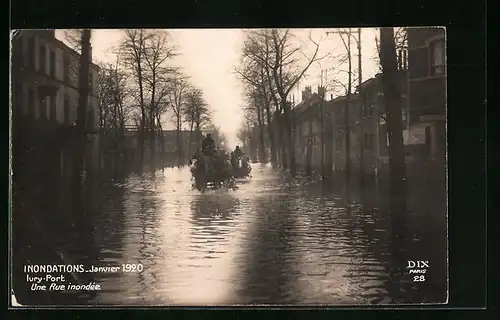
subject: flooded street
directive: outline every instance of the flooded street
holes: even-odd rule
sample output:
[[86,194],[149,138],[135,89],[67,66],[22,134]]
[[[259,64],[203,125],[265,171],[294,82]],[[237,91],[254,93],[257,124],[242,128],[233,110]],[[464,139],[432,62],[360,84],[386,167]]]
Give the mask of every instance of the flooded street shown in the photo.
[[[52,235],[58,251],[64,253],[72,263],[100,266],[120,266],[128,264],[143,267],[142,272],[86,273],[79,275],[101,285],[101,291],[79,294],[71,304],[122,305],[200,305],[268,304],[375,304],[445,302],[446,296],[446,231],[443,223],[440,227],[436,221],[444,218],[444,212],[428,211],[413,212],[423,216],[413,220],[408,214],[410,229],[401,227],[405,235],[394,229],[374,186],[361,193],[350,192],[349,204],[341,192],[316,184],[290,183],[277,171],[268,166],[254,165],[251,179],[239,181],[237,189],[210,190],[203,193],[192,189],[188,168],[173,168],[142,175],[131,175],[121,183],[106,182],[100,189],[98,199],[87,204],[88,216],[78,227],[78,237],[60,221],[52,221]],[[406,260],[431,260],[431,266],[427,272],[427,282],[414,282],[406,269]],[[394,234],[403,239],[397,243],[405,253],[403,258],[395,254]],[[54,299],[58,303],[70,303],[66,300]],[[431,217],[440,214],[441,218]]]

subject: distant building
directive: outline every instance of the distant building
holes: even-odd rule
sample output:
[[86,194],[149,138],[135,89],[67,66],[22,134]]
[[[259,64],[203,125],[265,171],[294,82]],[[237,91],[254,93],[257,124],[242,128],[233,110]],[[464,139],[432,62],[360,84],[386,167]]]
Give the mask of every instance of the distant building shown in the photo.
[[[408,47],[400,48],[398,52],[398,77],[403,135],[404,149],[407,166],[412,172],[417,174],[428,167],[420,167],[421,163],[429,162],[443,164],[445,157],[445,133],[446,73],[444,43],[444,28],[407,28]],[[336,172],[344,172],[346,167],[346,128],[345,113],[347,101],[347,96],[332,97],[328,100],[324,99],[324,88],[320,87],[314,93],[309,85],[302,91],[302,101],[292,109],[294,122],[293,132],[295,159],[299,168],[308,167],[318,172],[322,164]],[[384,96],[384,89],[381,73],[365,81],[349,97],[349,119],[348,126],[350,138],[349,158],[353,174],[378,175],[383,172],[388,174],[389,150],[389,141],[386,122],[387,112]],[[277,128],[275,116],[270,126]]]
[[[360,173],[371,175],[377,174],[382,170],[384,165],[388,165],[389,150],[389,139],[387,131],[386,117],[387,113],[384,96],[384,90],[382,80],[382,74],[378,74],[373,77],[363,82],[358,90],[359,97],[353,113],[354,117],[351,127],[351,146],[355,146],[351,152],[351,157],[354,159],[356,168]],[[407,83],[406,54],[399,54],[398,76],[399,92],[401,95],[401,122],[403,130],[403,141],[405,145],[409,145],[408,134],[408,124]]]
[[[204,138],[203,134],[200,132],[185,130],[180,131],[181,148],[182,154],[187,157],[195,153],[197,149],[201,142]],[[169,155],[176,158],[178,153],[177,136],[177,130],[163,130],[164,144],[164,150],[168,152]]]
[[[77,120],[78,90],[78,78],[80,54],[56,38],[54,30],[24,30],[17,33],[12,42],[12,86],[14,126],[38,126],[46,128],[71,128]],[[89,77],[90,92],[88,97],[87,128],[90,151],[91,162],[97,165],[98,149],[98,136],[96,132],[96,124],[98,124],[98,98],[96,82],[98,77],[99,67],[90,61],[91,65]]]
[[410,138],[421,147],[417,155],[433,162],[444,164],[446,148],[446,131],[445,127],[446,115],[446,65],[445,28],[416,28],[408,28],[407,34],[408,44],[409,94],[409,101],[410,111],[409,116]]
[[294,117],[294,124],[295,154],[296,162],[299,167],[304,167],[319,168],[321,164],[321,105],[323,92],[321,92],[322,88],[318,88],[318,92],[312,93],[312,88],[308,85],[302,93],[302,101],[293,109]]
[[[346,132],[345,111],[348,97],[344,96],[322,100],[325,88],[319,87],[318,92],[312,93],[310,87],[306,87],[302,95],[303,99],[294,109],[295,125],[295,130],[294,134],[296,159],[299,166],[305,166],[309,165],[314,169],[320,168],[322,162],[328,168],[335,172],[344,172],[346,165]],[[353,92],[349,98],[349,124],[350,144],[349,157],[353,173],[374,175],[380,173],[380,168],[388,162],[388,139],[385,120],[386,111],[383,96],[382,76],[378,73],[376,76],[363,82],[357,92]],[[400,53],[399,67],[400,85],[403,129],[407,127],[407,109],[406,98],[407,86],[406,55]],[[321,142],[323,138],[323,162],[322,160]]]
[[[179,153],[178,149],[177,132],[176,130],[163,130],[163,132],[157,136],[155,143],[156,147],[156,153],[160,154],[163,150],[165,159],[169,161],[176,161]],[[191,155],[195,153],[204,137],[202,133],[200,132],[185,130],[180,131],[181,149],[183,156],[186,160]],[[137,151],[139,147],[138,132],[137,128],[126,128],[125,135],[125,147],[130,150]],[[145,142],[147,148],[148,141]],[[162,148],[162,140],[163,142],[163,149]]]

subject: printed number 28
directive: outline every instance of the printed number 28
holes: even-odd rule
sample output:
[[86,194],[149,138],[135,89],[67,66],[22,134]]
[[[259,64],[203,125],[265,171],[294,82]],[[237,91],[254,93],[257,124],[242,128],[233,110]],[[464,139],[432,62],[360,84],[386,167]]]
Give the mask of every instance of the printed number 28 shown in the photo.
[[424,282],[425,280],[425,276],[423,275],[419,275],[421,276],[414,276],[413,282]]

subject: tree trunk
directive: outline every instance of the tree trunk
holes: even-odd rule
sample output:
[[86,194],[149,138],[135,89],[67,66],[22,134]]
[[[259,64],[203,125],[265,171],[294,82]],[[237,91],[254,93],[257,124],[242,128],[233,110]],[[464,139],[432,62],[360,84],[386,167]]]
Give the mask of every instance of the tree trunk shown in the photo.
[[306,175],[309,176],[312,174],[312,125],[312,121],[310,118],[308,121],[308,137],[306,151],[306,165],[305,172],[306,170]]
[[277,162],[277,155],[276,144],[273,125],[271,113],[269,106],[268,104],[266,107],[266,113],[267,125],[269,141],[271,156],[271,162],[273,166],[276,166]]
[[[136,56],[138,61],[135,61],[137,68],[137,73],[139,89],[140,99],[141,117],[138,140],[140,152],[139,167],[142,167],[144,160],[145,135],[146,131],[145,128],[147,115],[145,106],[144,101],[144,90],[142,69],[141,60],[141,56]],[[142,51],[143,36],[143,32],[141,29],[141,48],[137,49]]]
[[405,194],[405,178],[406,174],[402,123],[401,100],[401,96],[398,85],[398,80],[397,57],[394,39],[394,32],[393,28],[380,28],[380,48],[381,62],[383,73],[382,78],[384,90],[384,95],[387,114],[387,127],[389,138],[389,161],[391,188],[391,195]]
[[263,119],[263,111],[261,106],[257,106],[258,116],[258,126],[259,142],[258,144],[259,148],[258,152],[259,156],[259,161],[262,163],[267,163],[267,158],[265,148],[264,136]]
[[320,108],[320,125],[321,125],[320,129],[320,133],[321,153],[321,174],[323,178],[324,178],[326,174],[325,161],[325,134],[324,129],[325,131],[324,111],[324,97],[320,97],[322,98]]
[[281,113],[277,113],[277,128],[279,140],[280,152],[280,160],[281,168],[286,170],[287,169],[288,169],[287,157],[286,148],[287,144],[285,138],[286,140],[286,130],[284,122],[283,116]]
[[149,117],[149,127],[150,133],[149,137],[151,149],[152,162],[154,163],[156,156],[156,147],[155,124],[154,107],[151,107],[151,109]]
[[200,121],[197,121],[195,125],[196,131],[195,129],[196,135],[196,143],[197,149],[201,147],[200,144],[201,143],[200,138],[200,125],[201,127]]
[[177,163],[179,166],[182,162],[183,161],[182,156],[182,150],[181,131],[181,125],[180,116],[178,116],[176,129],[177,137]]
[[290,106],[286,100],[283,100],[281,109],[282,111],[280,118],[281,118],[281,124],[282,130],[279,131],[282,132],[283,136],[282,144],[284,153],[283,158],[281,158],[285,161],[282,161],[284,169],[290,169],[290,174],[295,177],[296,173],[296,168],[295,157],[293,136],[292,123],[292,114]]
[[156,115],[158,130],[160,146],[160,162],[162,170],[163,172],[164,170],[164,139],[163,130],[161,122],[161,119],[159,114]]
[[90,55],[90,47],[91,31],[88,29],[84,29],[81,36],[82,46],[80,58],[79,75],[79,91],[76,127],[76,141],[74,153],[74,170],[73,179],[74,187],[79,189],[81,184],[84,166],[84,161],[86,154],[86,126],[87,122],[86,119],[88,103],[89,89]]
[[327,177],[331,177],[333,173],[332,169],[333,165],[333,134],[331,118],[328,115],[326,119],[327,120],[326,129],[327,134],[326,143],[326,154],[327,152],[326,161],[326,175]]
[[192,154],[192,149],[191,151],[192,145],[192,136],[194,124],[192,120],[190,123],[190,125],[189,140],[189,144],[188,149],[189,155],[191,158]]

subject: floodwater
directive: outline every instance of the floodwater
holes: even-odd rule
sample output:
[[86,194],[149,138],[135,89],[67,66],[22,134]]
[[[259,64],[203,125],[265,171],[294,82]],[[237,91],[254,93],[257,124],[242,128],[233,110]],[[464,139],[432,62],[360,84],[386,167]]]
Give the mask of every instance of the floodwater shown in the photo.
[[[344,305],[431,303],[446,303],[447,280],[445,195],[429,187],[412,190],[405,208],[390,209],[389,198],[380,195],[380,188],[372,183],[356,191],[347,192],[341,188],[327,188],[317,183],[293,182],[267,165],[253,165],[252,178],[238,181],[238,189],[209,190],[203,193],[192,189],[188,168],[171,168],[141,175],[131,175],[119,182],[109,181],[89,189],[93,200],[84,200],[81,213],[55,209],[68,195],[61,194],[59,200],[32,206],[44,216],[34,219],[43,223],[44,235],[35,235],[37,228],[17,227],[17,246],[27,248],[14,259],[14,289],[18,302],[24,304],[161,305],[315,304]],[[21,264],[59,264],[64,263],[103,266],[120,266],[128,263],[141,272],[83,273],[68,275],[65,283],[99,283],[101,291],[43,292],[30,292]],[[406,268],[407,260],[430,261],[423,281],[414,283],[414,276]],[[41,255],[49,247],[54,253]],[[33,249],[37,244],[43,249]]]

